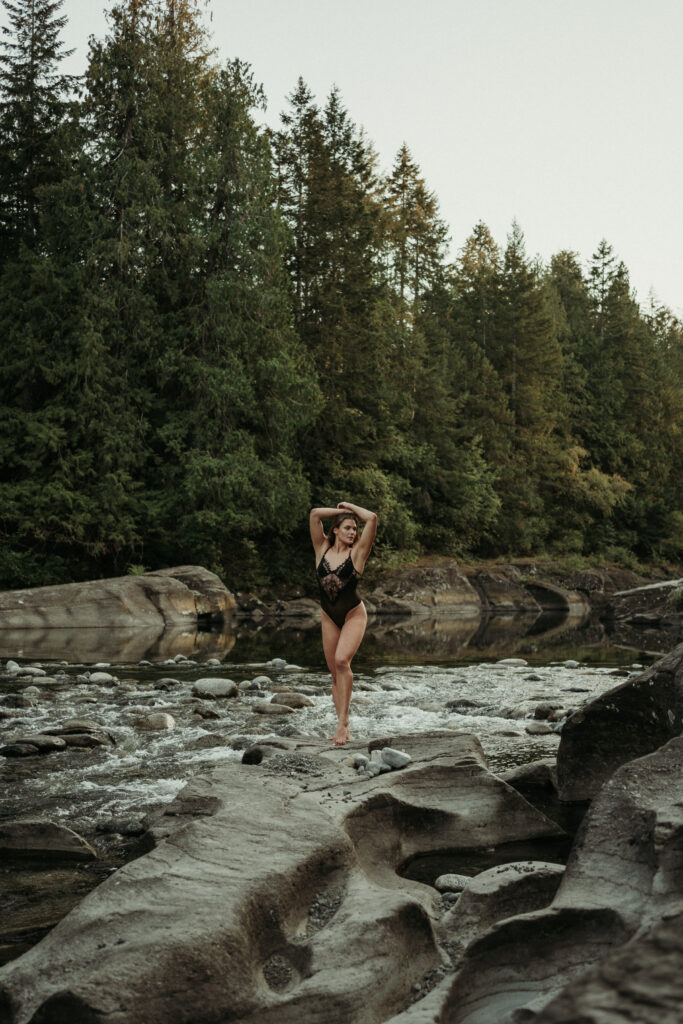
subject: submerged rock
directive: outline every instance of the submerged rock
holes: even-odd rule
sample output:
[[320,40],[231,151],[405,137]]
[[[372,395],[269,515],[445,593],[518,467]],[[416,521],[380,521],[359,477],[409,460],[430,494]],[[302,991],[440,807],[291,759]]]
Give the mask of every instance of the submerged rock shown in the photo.
[[159,712],[154,712],[136,719],[135,724],[136,728],[151,730],[169,730],[175,728],[176,722],[173,716],[167,713]]
[[84,839],[71,829],[51,822],[38,821],[0,822],[0,857],[37,857],[58,860],[95,860],[97,855],[93,848]]

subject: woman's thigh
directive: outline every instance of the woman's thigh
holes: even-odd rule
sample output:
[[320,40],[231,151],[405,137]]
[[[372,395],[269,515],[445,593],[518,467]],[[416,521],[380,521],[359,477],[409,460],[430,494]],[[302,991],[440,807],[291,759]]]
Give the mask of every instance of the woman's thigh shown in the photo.
[[324,654],[327,666],[334,681],[335,675],[335,655],[341,631],[332,620],[324,611],[321,614],[322,641]]
[[361,604],[348,613],[336,644],[335,658],[351,661],[358,649],[365,633],[367,622],[367,614],[364,604]]

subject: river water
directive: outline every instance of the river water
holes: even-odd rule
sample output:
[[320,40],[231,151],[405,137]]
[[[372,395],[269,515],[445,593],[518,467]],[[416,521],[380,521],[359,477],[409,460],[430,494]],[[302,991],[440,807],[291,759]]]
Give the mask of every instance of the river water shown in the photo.
[[[3,795],[0,811],[2,819],[44,817],[90,833],[111,819],[138,818],[171,799],[190,776],[219,761],[240,759],[243,746],[268,734],[331,736],[335,722],[317,630],[278,630],[227,637],[223,634],[197,634],[193,659],[169,645],[162,660],[88,662],[22,658],[22,649],[13,648],[20,664],[40,667],[47,675],[26,679],[20,674],[0,680],[0,745],[86,717],[109,732],[116,745],[92,750],[75,749],[29,758],[0,758]],[[542,647],[528,638],[522,654],[495,641],[492,650],[449,653],[455,634],[443,623],[421,624],[417,635],[393,626],[388,635],[372,625],[354,662],[355,683],[349,723],[354,740],[439,729],[474,732],[480,739],[492,770],[497,771],[555,753],[560,732],[530,736],[527,730],[539,700],[569,711],[622,681],[629,672],[639,672],[647,656],[605,645]],[[192,696],[192,683],[206,677],[231,679],[243,685],[257,677],[270,679],[259,692],[242,691],[239,698],[210,702],[208,713],[220,716],[209,719],[197,715],[208,705]],[[313,704],[284,717],[256,715],[254,707],[284,689],[306,694]],[[141,729],[137,722],[152,711],[172,714],[176,727],[160,731]],[[117,682],[98,685],[77,679],[98,669],[114,677]],[[90,653],[94,639],[89,635],[84,644]],[[177,645],[188,651],[187,636]],[[43,636],[42,651],[50,650]]]

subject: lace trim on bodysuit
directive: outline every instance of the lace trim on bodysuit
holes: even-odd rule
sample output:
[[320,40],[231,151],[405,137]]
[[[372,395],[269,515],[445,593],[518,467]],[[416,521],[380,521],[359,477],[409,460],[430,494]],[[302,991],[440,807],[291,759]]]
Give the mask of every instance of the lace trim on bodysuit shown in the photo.
[[350,553],[346,560],[333,570],[324,555],[317,568],[317,573],[320,589],[321,605],[323,609],[341,629],[348,612],[361,603],[356,591],[357,582],[362,576],[355,567]]

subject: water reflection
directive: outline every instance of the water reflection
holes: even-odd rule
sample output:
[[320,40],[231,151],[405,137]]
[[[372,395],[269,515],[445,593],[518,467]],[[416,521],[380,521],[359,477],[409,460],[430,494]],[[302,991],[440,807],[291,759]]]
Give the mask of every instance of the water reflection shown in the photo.
[[184,627],[168,628],[160,633],[156,628],[126,628],[42,629],[26,629],[0,630],[0,657],[34,660],[63,660],[72,663],[92,663],[100,661],[119,662],[136,662],[141,660],[160,661],[182,654],[186,657],[201,660],[211,657],[224,658],[235,644],[235,635],[232,629],[221,631],[190,629]]
[[[168,628],[160,633],[155,629],[135,628],[0,630],[0,658],[66,661],[73,664],[107,661],[113,663],[162,662],[180,655],[202,662],[213,656],[225,661],[231,653],[240,661],[265,661],[277,656],[304,665],[323,665],[318,624],[296,622],[261,625],[237,623],[218,630],[182,627]],[[532,660],[576,657],[578,648],[596,653],[615,649],[603,625],[562,611],[550,610],[539,616],[491,616],[479,618],[434,619],[419,617],[395,619],[370,618],[366,636],[355,662],[359,667],[390,663],[457,661],[472,662],[519,655]],[[624,661],[635,651],[657,654],[650,637],[634,635],[624,645]]]

